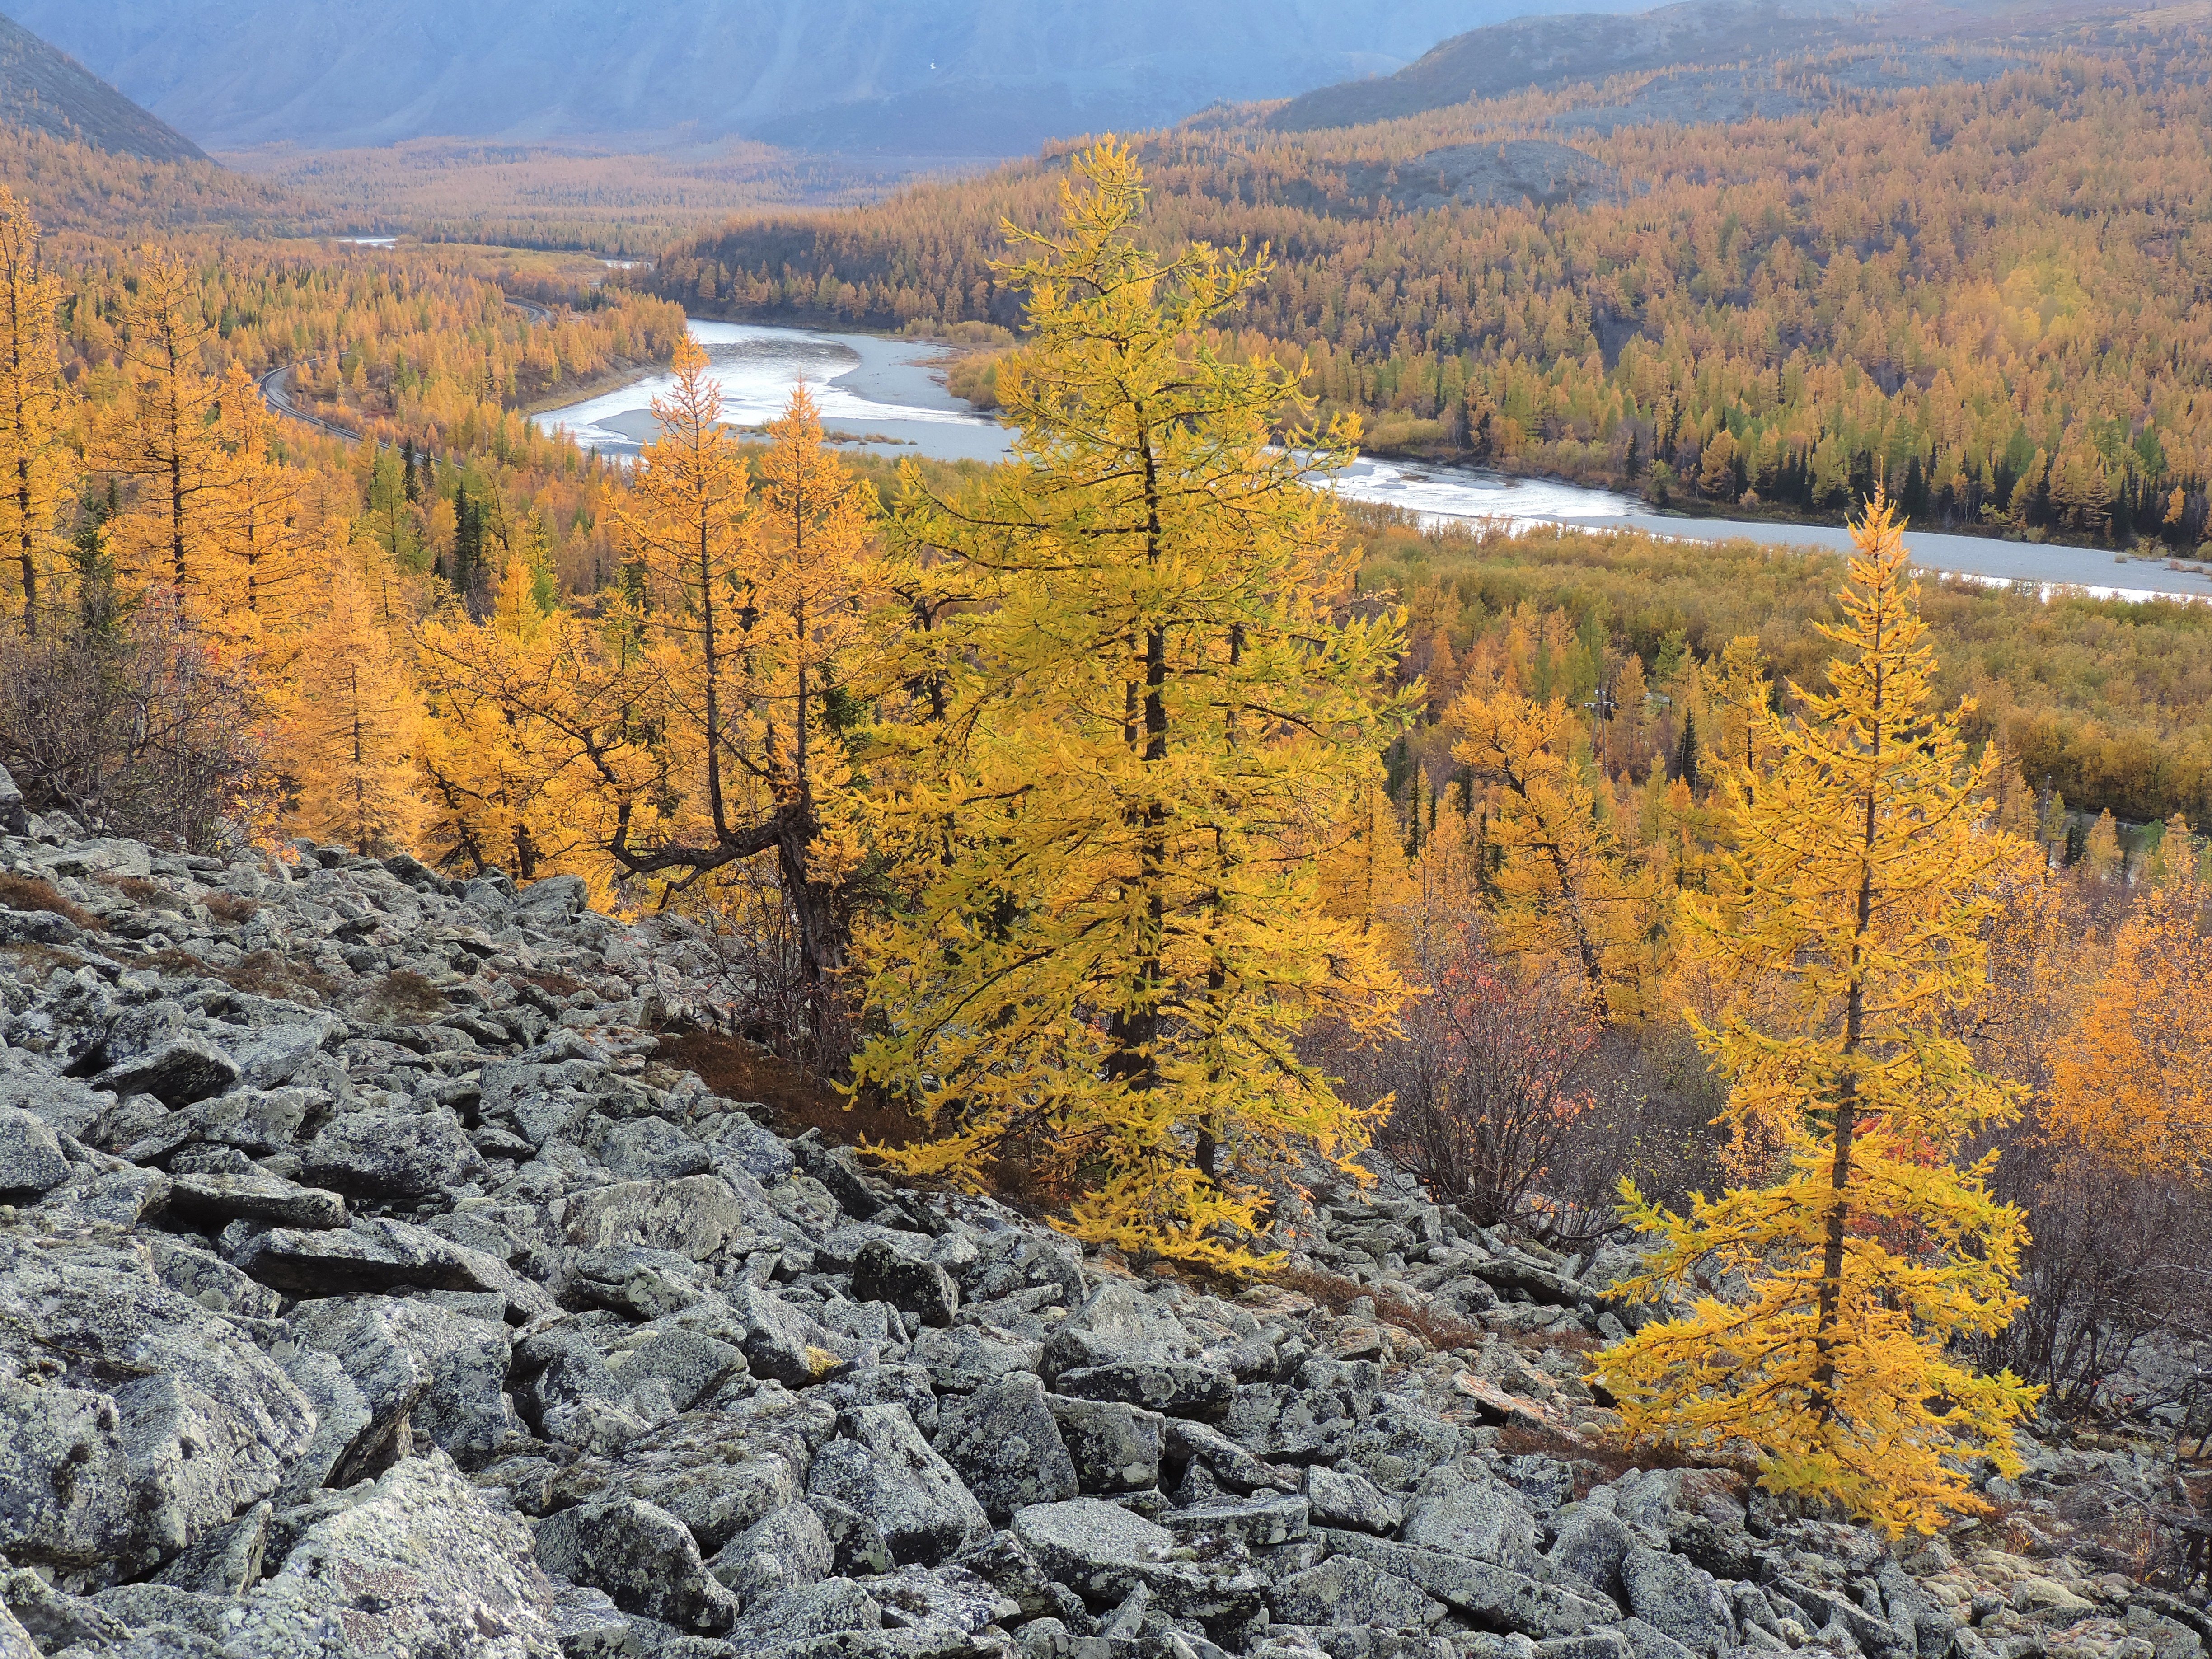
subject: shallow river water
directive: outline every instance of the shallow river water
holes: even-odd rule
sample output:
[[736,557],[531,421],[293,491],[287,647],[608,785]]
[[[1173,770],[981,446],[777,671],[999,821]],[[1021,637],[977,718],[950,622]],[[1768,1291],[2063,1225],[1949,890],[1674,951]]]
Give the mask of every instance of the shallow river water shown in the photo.
[[[995,462],[1009,453],[1006,430],[951,396],[932,374],[938,349],[914,340],[694,319],[690,331],[706,349],[724,392],[726,416],[735,426],[757,426],[780,414],[793,386],[804,380],[813,388],[828,429],[876,453]],[[1498,520],[1519,526],[1558,524],[1641,530],[1688,540],[1748,539],[1769,545],[1842,549],[1850,542],[1840,527],[1723,520],[1657,514],[1635,497],[1553,480],[1521,478],[1442,465],[1369,458],[1350,468],[1338,486],[1347,496],[1401,507],[1430,520]],[[1990,580],[2081,587],[2100,594],[2139,599],[2180,596],[2212,599],[2212,575],[2094,549],[1914,531],[1909,541],[1923,568]],[[566,427],[579,443],[610,454],[634,454],[658,429],[647,405],[669,389],[672,377],[662,374],[538,416],[542,425]]]

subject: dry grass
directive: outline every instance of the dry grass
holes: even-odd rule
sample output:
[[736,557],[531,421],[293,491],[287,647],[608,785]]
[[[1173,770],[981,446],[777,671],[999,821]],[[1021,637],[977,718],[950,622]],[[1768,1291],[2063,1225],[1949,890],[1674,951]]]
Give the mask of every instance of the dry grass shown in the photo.
[[252,952],[228,969],[217,970],[201,964],[194,970],[215,975],[235,989],[252,994],[295,1000],[303,992],[325,1003],[335,1001],[343,988],[343,982],[313,964],[265,950]]
[[423,974],[404,968],[387,973],[362,1002],[362,1013],[383,1024],[413,1024],[447,1011],[449,1006],[445,996]]
[[236,926],[250,921],[258,913],[258,901],[241,896],[223,892],[209,892],[201,902],[211,916]]
[[696,1072],[711,1092],[727,1099],[766,1105],[776,1132],[788,1138],[814,1128],[830,1144],[851,1146],[862,1139],[896,1146],[909,1145],[922,1138],[925,1127],[909,1114],[866,1097],[850,1099],[798,1066],[747,1041],[708,1030],[693,1030],[662,1035],[655,1056],[664,1063]]
[[1358,1298],[1371,1299],[1377,1319],[1413,1333],[1437,1351],[1480,1349],[1489,1334],[1479,1326],[1417,1306],[1389,1291],[1341,1276],[1293,1268],[1265,1275],[1265,1282],[1304,1296],[1341,1316]]
[[99,931],[100,920],[59,892],[52,884],[40,878],[9,873],[0,875],[0,908],[27,912],[42,912],[58,915],[86,931]]

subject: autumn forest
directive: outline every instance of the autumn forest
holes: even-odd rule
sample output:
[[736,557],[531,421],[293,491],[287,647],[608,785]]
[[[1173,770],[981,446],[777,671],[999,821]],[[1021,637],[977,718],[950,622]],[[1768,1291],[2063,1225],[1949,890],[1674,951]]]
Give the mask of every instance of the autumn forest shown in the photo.
[[[246,172],[11,135],[0,149],[0,758],[37,814],[161,845],[521,885],[571,877],[592,906],[708,942],[720,1027],[878,1170],[933,1192],[989,1193],[1125,1263],[1240,1293],[1279,1273],[1284,1196],[1324,1176],[1364,1182],[1376,1148],[1480,1228],[1510,1224],[1564,1253],[1635,1238],[1641,1317],[1584,1359],[1632,1457],[1741,1462],[1773,1492],[1916,1537],[1989,1510],[1988,1474],[2017,1475],[2016,1425],[2090,1421],[2136,1343],[2203,1340],[2212,1306],[2212,605],[1950,581],[1915,569],[1914,534],[1943,526],[2196,560],[2212,526],[2212,52],[2201,24],[2161,15],[1998,52],[1988,75],[1865,94],[1794,63],[1801,112],[1758,120],[1561,125],[1616,84],[1530,90],[1350,128],[1284,131],[1257,105],[953,178],[825,183],[830,205],[786,206],[808,167],[748,149],[722,166],[373,153]],[[686,314],[868,329],[957,347],[946,381],[1012,435],[1006,464],[888,461],[839,441],[805,384],[766,427],[739,430]],[[1331,479],[1376,449],[1635,489],[1654,505],[1848,523],[1849,555],[1582,529],[1434,524],[1340,497]],[[1460,149],[1568,139],[1591,170],[1569,200],[1412,199]],[[583,450],[544,411],[651,374],[668,380],[637,457]],[[331,204],[343,187],[405,233],[368,240]]]

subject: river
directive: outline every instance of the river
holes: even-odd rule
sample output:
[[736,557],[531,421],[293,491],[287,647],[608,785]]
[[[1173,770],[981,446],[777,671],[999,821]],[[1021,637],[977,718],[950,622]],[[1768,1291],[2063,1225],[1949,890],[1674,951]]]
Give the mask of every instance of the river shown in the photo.
[[[690,331],[708,353],[732,426],[757,426],[780,415],[793,387],[803,380],[813,387],[827,429],[875,453],[993,462],[1009,453],[1008,432],[950,394],[932,371],[941,353],[925,343],[892,337],[693,319]],[[1429,521],[1496,520],[1520,527],[1554,525],[1638,529],[1662,536],[1705,541],[1746,538],[1763,544],[1838,550],[1849,546],[1841,527],[1695,518],[1656,513],[1634,496],[1547,479],[1516,477],[1446,465],[1370,458],[1357,462],[1339,482],[1346,496],[1403,507]],[[1991,581],[2081,588],[2095,594],[2135,599],[2175,597],[2212,599],[2212,574],[2096,549],[1916,531],[1909,537],[1917,562],[1924,569]],[[610,454],[635,454],[658,429],[647,405],[669,390],[673,377],[663,374],[539,416],[542,426],[567,428],[579,443]]]

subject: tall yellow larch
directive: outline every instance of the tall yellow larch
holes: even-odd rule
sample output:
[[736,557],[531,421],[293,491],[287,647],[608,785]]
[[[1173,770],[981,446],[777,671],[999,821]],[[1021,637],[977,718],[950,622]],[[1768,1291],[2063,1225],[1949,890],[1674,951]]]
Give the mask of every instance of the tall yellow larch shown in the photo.
[[1762,1482],[1772,1490],[1831,1498],[1893,1533],[1936,1530],[1953,1514],[1981,1507],[1967,1482],[1978,1459],[2017,1471],[2010,1426],[2036,1395],[2009,1375],[1978,1376],[1950,1355],[1954,1338],[2002,1331],[2022,1300],[2014,1286],[2024,1240],[2023,1217],[1986,1189],[1992,1157],[1961,1168],[1961,1148],[2016,1114],[2015,1089],[1980,1070],[1946,1022],[1987,990],[1985,925],[1996,884],[2019,864],[2017,844],[1987,830],[1985,793],[1996,756],[1970,763],[1957,714],[1931,708],[1934,668],[1899,522],[1879,495],[1853,533],[1856,547],[1826,694],[1792,686],[1802,718],[1759,714],[1753,738],[1773,760],[1762,775],[1729,764],[1717,781],[1729,835],[1711,895],[1682,895],[1683,954],[1737,995],[1714,1021],[1693,1021],[1700,1044],[1732,1082],[1727,1115],[1741,1135],[1770,1138],[1783,1152],[1780,1178],[1668,1213],[1623,1182],[1626,1215],[1662,1241],[1634,1294],[1691,1290],[1695,1275],[1741,1272],[1748,1293],[1727,1300],[1703,1295],[1688,1315],[1647,1327],[1595,1362],[1632,1431],[1709,1451],[1741,1439],[1759,1449]]
[[745,608],[741,675],[750,733],[744,757],[777,806],[779,876],[800,934],[800,970],[814,983],[844,966],[846,946],[837,896],[860,858],[857,829],[843,811],[827,821],[848,773],[836,723],[847,685],[866,672],[857,658],[870,633],[865,605],[871,597],[872,523],[878,512],[873,489],[824,447],[817,404],[804,385],[794,389],[787,411],[768,427],[769,449],[760,460],[751,540],[740,571]]
[[365,854],[387,854],[409,848],[424,811],[416,790],[415,759],[420,718],[418,698],[406,659],[379,617],[377,602],[349,562],[340,561],[329,570],[323,613],[304,641],[287,694],[282,753],[294,780],[296,824],[307,835],[347,845]]
[[228,562],[235,585],[232,598],[255,629],[263,632],[291,628],[310,565],[307,541],[299,528],[299,482],[269,453],[271,418],[244,366],[234,359],[226,370],[220,393],[220,435],[227,453],[223,499],[219,508]]
[[224,513],[228,471],[216,416],[223,383],[210,374],[204,356],[216,333],[204,310],[200,273],[188,259],[161,249],[147,248],[136,268],[137,289],[128,300],[123,352],[129,392],[103,423],[94,459],[98,465],[137,480],[137,501],[113,527],[118,568],[137,583],[168,583],[201,612],[222,605],[234,574]]
[[[626,562],[622,627],[645,647],[635,657],[635,695],[665,726],[653,775],[635,779],[635,793],[616,801],[610,852],[634,874],[681,879],[768,849],[775,839],[767,823],[775,807],[745,767],[745,731],[737,680],[744,651],[745,568],[751,554],[747,469],[721,419],[722,398],[703,350],[687,337],[676,350],[674,388],[651,406],[661,429],[639,459],[630,489],[616,507],[616,540]],[[645,832],[638,797],[650,792],[675,803],[659,835]]]
[[76,474],[76,457],[65,439],[67,396],[59,368],[56,316],[57,283],[40,262],[40,228],[25,206],[10,192],[0,187],[0,587],[15,620],[27,635],[34,635],[66,600],[57,589],[65,562],[64,520]]
[[520,560],[509,558],[495,593],[492,612],[482,623],[471,622],[457,603],[425,623],[418,635],[417,665],[427,706],[418,751],[428,808],[421,832],[427,858],[472,873],[498,867],[526,882],[555,873],[580,874],[604,902],[619,872],[603,848],[605,806],[597,795],[592,750],[604,723],[578,687],[609,679],[587,626],[565,611],[540,609],[532,573]]
[[1469,693],[1455,703],[1446,720],[1455,738],[1452,756],[1490,788],[1496,809],[1488,828],[1493,867],[1488,877],[1497,921],[1497,948],[1509,956],[1533,952],[1559,957],[1574,964],[1591,989],[1594,1009],[1601,1021],[1641,1014],[1651,955],[1652,886],[1647,875],[1633,866],[1602,817],[1589,775],[1577,750],[1582,723],[1561,700],[1540,704],[1504,689],[1487,696]]
[[2139,898],[2113,940],[2109,957],[2076,1023],[2053,1044],[2051,1086],[2042,1122],[2061,1146],[2134,1174],[2169,1174],[2199,1181],[2212,1167],[2212,894],[2189,868],[2179,870]]
[[1348,616],[1356,551],[1345,546],[1336,501],[1304,481],[1347,460],[1352,432],[1341,425],[1273,447],[1275,417],[1305,409],[1294,371],[1217,353],[1209,331],[1249,295],[1267,268],[1200,246],[1160,262],[1131,240],[1144,189],[1130,152],[1109,140],[1079,157],[1056,233],[1009,232],[1032,256],[1006,274],[1030,294],[1030,344],[999,365],[997,387],[1016,436],[1014,464],[951,501],[930,497],[909,471],[896,528],[900,538],[964,571],[978,602],[939,622],[921,661],[945,683],[945,716],[928,725],[928,763],[876,798],[871,822],[902,899],[864,939],[872,1036],[854,1064],[857,1077],[911,1104],[933,1137],[883,1154],[902,1169],[979,1184],[992,1158],[1018,1152],[1070,1191],[1073,1230],[1119,1247],[1231,1265],[1247,1261],[1260,1197],[1244,1175],[1297,1142],[1340,1158],[1364,1144],[1364,1119],[1296,1049],[1297,1034],[1320,1012],[1386,1021],[1403,990],[1371,939],[1318,906],[1318,853],[1376,773],[1378,750],[1410,718],[1411,702],[1381,690],[1401,648],[1401,618]]

